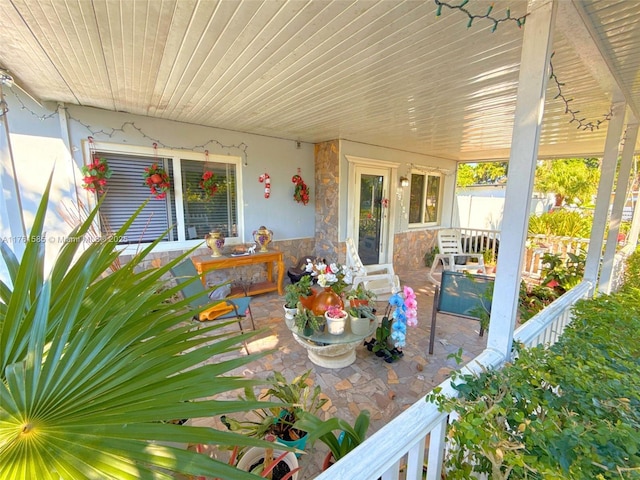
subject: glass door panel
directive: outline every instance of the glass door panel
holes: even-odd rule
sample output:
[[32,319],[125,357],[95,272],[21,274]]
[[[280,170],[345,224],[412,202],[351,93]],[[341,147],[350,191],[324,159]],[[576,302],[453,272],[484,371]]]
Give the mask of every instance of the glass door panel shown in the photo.
[[380,175],[361,174],[359,179],[360,189],[358,234],[358,253],[364,265],[379,264],[382,229],[384,220],[383,209],[384,185],[384,176]]

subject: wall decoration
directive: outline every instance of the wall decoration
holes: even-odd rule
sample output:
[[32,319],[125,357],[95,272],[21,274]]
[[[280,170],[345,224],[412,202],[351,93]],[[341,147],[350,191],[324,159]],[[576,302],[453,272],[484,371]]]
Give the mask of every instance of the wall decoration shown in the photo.
[[164,199],[169,191],[171,186],[169,176],[165,170],[156,163],[151,166],[144,169],[144,185],[147,185],[150,189],[152,195],[157,199]]
[[295,185],[293,197],[298,203],[303,203],[303,205],[307,205],[309,201],[310,197],[309,188],[303,180],[300,174],[301,172],[300,168],[298,168],[298,173],[292,177],[292,181]]
[[221,185],[221,178],[212,171],[208,169],[209,151],[205,149],[205,162],[203,167],[204,171],[198,186],[203,189],[206,199],[210,199],[214,197],[218,191]]
[[88,138],[89,146],[89,156],[91,159],[91,163],[82,167],[83,181],[82,188],[95,193],[101,194],[105,193],[105,189],[108,179],[112,176],[112,171],[109,167],[106,159],[101,157],[95,152],[93,139],[90,135]]
[[270,197],[271,185],[270,177],[268,173],[265,173],[259,176],[259,182],[265,184],[264,195],[264,196],[267,200]]
[[82,187],[91,192],[101,194],[105,193],[105,189],[108,179],[112,176],[112,171],[109,167],[106,159],[98,156],[94,156],[92,161],[89,165],[85,165],[82,167],[83,181]]

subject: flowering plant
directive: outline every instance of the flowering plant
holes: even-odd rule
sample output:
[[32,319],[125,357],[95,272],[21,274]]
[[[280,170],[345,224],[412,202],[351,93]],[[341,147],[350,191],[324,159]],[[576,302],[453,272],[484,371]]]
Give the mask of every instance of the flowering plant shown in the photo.
[[90,164],[82,166],[82,173],[84,177],[82,186],[83,188],[92,192],[102,194],[106,185],[107,181],[111,176],[112,172],[107,163],[106,159],[95,156]]
[[369,341],[365,342],[365,346],[379,357],[383,357],[386,362],[391,363],[403,355],[402,348],[406,343],[406,332],[407,326],[417,326],[417,302],[415,293],[411,287],[405,286],[402,292],[395,293],[391,296],[380,325],[377,327],[374,338]]
[[391,296],[389,300],[389,305],[393,308],[390,317],[393,321],[391,328],[391,338],[395,343],[395,347],[400,348],[406,344],[406,330],[407,326],[415,327],[417,324],[417,301],[415,293],[411,287],[404,286],[403,290],[404,298],[398,293]]
[[345,266],[336,263],[332,263],[328,265],[321,261],[314,263],[308,259],[305,269],[312,276],[317,278],[317,284],[323,288],[330,287],[335,293],[339,295],[352,284],[353,278],[352,271]]
[[299,203],[303,203],[305,206],[309,201],[310,196],[308,187],[301,177],[301,176],[297,174],[292,177],[292,181],[295,185],[295,188],[293,198]]
[[147,185],[150,189],[152,194],[158,199],[162,199],[166,197],[167,192],[169,192],[171,186],[169,176],[163,168],[159,167],[157,163],[155,163],[151,166],[144,169],[144,185]]
[[217,193],[220,186],[220,178],[211,171],[208,170],[203,173],[199,186],[204,190],[206,198],[211,198]]
[[348,315],[347,314],[340,306],[336,305],[330,305],[326,312],[327,316],[331,318],[339,319],[344,318]]

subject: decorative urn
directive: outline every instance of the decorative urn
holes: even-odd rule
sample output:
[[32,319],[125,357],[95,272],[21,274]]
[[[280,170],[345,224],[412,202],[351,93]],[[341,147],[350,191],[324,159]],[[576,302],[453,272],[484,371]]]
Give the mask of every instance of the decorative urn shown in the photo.
[[215,231],[213,231],[205,235],[205,239],[207,246],[211,249],[212,253],[211,257],[220,257],[222,254],[222,249],[225,243],[225,239],[222,233]]
[[260,226],[259,229],[253,232],[253,236],[255,241],[260,247],[260,252],[268,252],[267,248],[268,244],[272,241],[273,232],[264,226]]

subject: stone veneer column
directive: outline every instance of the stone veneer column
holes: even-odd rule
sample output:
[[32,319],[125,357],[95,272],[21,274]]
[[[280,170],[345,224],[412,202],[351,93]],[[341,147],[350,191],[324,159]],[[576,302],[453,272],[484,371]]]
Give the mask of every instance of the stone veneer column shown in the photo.
[[339,164],[340,156],[338,140],[332,140],[315,145],[315,227],[316,233],[315,254],[325,258],[329,261],[337,261],[341,250],[338,237],[339,218]]

